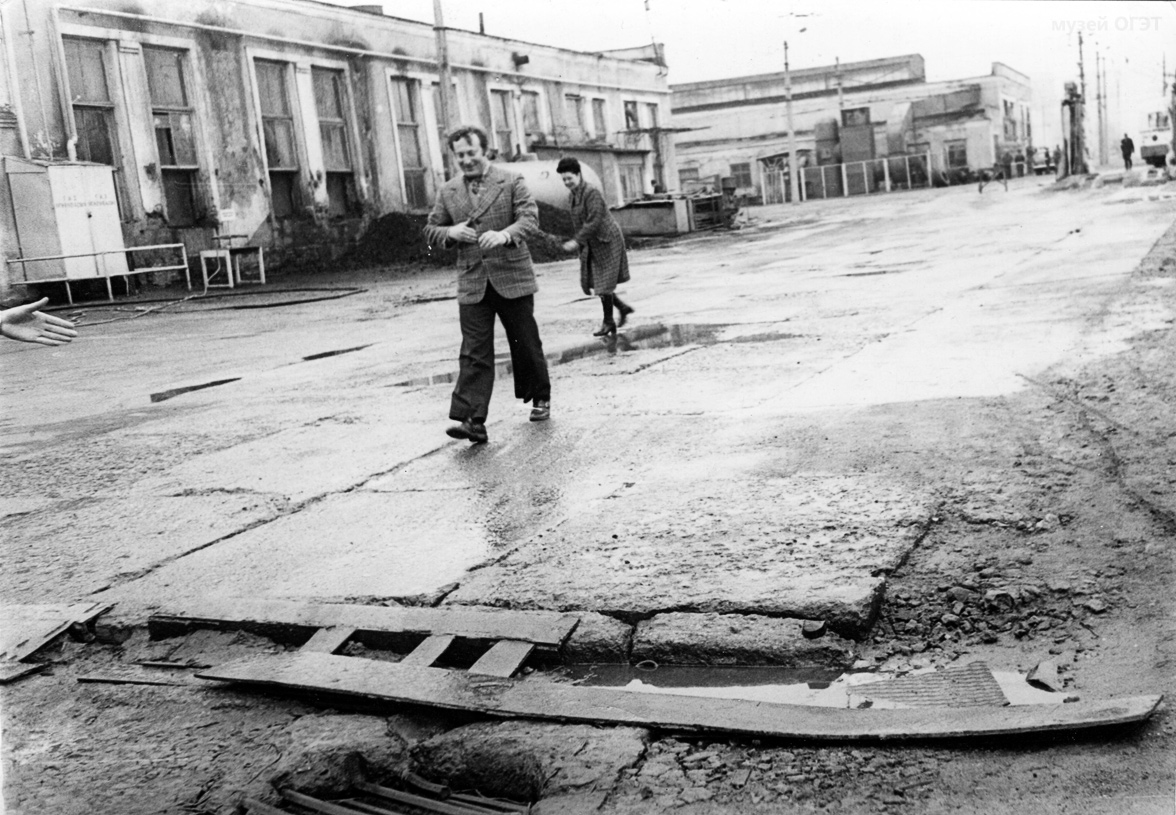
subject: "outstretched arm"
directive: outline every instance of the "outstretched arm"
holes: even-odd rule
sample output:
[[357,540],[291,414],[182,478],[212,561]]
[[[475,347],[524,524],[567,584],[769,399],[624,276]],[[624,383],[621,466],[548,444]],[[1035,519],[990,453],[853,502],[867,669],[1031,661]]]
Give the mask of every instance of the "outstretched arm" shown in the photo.
[[43,298],[36,302],[0,311],[0,335],[14,340],[52,346],[62,345],[71,342],[77,335],[74,324],[67,320],[43,313],[37,310],[48,303],[48,298]]

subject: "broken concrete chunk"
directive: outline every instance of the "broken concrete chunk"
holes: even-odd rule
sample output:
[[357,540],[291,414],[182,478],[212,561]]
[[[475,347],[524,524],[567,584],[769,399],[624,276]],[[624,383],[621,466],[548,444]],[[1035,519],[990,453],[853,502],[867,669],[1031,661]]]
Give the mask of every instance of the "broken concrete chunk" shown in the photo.
[[413,747],[411,753],[415,772],[431,781],[448,784],[452,789],[476,789],[486,795],[527,801],[569,794],[582,795],[607,791],[624,768],[636,766],[648,743],[648,731],[629,727],[601,728],[588,725],[565,725],[546,723],[509,721],[477,723],[457,728]]
[[1032,669],[1026,677],[1028,683],[1052,692],[1059,692],[1063,690],[1064,685],[1057,662],[1050,660],[1044,660]]
[[1098,598],[1093,598],[1086,601],[1081,605],[1093,613],[1100,614],[1108,610],[1108,605],[1102,600]]
[[631,660],[652,660],[660,664],[721,664],[850,667],[856,658],[856,645],[834,633],[828,633],[818,639],[807,639],[804,633],[804,620],[756,615],[728,615],[713,613],[693,614],[676,612],[655,616],[638,624],[635,630]]
[[564,661],[571,663],[618,663],[627,661],[632,635],[632,626],[608,616],[592,612],[577,612],[580,621],[565,646],[563,652]]

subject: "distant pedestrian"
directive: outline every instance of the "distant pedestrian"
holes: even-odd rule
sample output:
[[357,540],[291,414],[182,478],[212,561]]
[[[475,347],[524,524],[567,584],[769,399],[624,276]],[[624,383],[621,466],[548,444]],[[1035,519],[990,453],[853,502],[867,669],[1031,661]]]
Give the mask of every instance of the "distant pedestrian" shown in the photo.
[[[575,235],[561,246],[566,251],[579,251],[581,288],[586,295],[594,292],[601,300],[603,311],[603,325],[592,335],[602,337],[615,334],[618,326],[622,327],[634,309],[620,300],[615,293],[617,284],[629,281],[630,276],[623,234],[607,208],[601,191],[584,180],[578,159],[567,157],[558,162],[557,169],[564,184],[571,192],[571,216]],[[619,316],[614,322],[614,307]]]
[[989,183],[999,180],[1007,192],[1008,188],[1007,182],[1010,172],[1012,158],[1010,153],[1006,151],[1003,156],[995,162],[992,169],[988,171],[981,171],[978,188],[978,192],[982,193],[985,186]]
[[48,298],[43,298],[36,302],[14,307],[0,311],[0,336],[23,342],[51,346],[63,345],[71,342],[78,335],[73,322],[48,314],[42,313],[39,309],[48,303]]
[[429,243],[458,247],[458,305],[462,337],[458,377],[451,399],[450,418],[461,423],[446,430],[447,435],[480,444],[489,440],[485,426],[495,375],[494,333],[496,316],[501,321],[509,343],[516,397],[533,405],[529,420],[542,422],[550,417],[550,379],[539,332],[534,316],[534,294],[538,289],[526,237],[538,230],[538,208],[522,177],[492,165],[486,155],[488,136],[479,127],[465,126],[453,132],[448,139],[462,173],[442,185],[424,230]]
[[1135,148],[1133,140],[1125,133],[1123,138],[1120,143],[1121,151],[1125,166],[1125,170],[1132,170],[1132,158]]

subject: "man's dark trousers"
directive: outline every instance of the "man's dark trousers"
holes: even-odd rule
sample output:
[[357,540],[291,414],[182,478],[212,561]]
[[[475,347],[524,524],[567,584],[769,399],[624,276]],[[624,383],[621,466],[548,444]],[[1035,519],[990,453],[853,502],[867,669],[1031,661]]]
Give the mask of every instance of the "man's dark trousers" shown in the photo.
[[537,325],[534,318],[534,295],[510,299],[502,297],[488,282],[485,294],[480,302],[472,304],[459,304],[459,319],[463,337],[460,354],[458,379],[453,392],[449,417],[456,421],[487,418],[495,375],[494,333],[496,317],[501,320],[509,342],[516,397],[525,401],[550,399],[550,380]]

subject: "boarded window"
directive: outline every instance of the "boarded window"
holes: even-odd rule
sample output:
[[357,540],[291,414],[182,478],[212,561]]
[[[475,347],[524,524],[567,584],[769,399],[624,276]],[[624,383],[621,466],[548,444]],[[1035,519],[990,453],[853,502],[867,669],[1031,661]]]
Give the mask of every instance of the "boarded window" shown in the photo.
[[508,157],[515,152],[514,144],[513,109],[510,91],[502,90],[491,90],[491,108],[492,126],[494,134],[494,146],[502,157]]
[[643,198],[644,188],[644,168],[642,163],[636,162],[622,162],[618,165],[623,198],[627,201]]
[[[426,173],[420,128],[419,82],[405,78],[391,78],[394,123],[396,127],[406,202],[411,208],[426,208],[429,204],[425,179]],[[435,90],[437,97],[440,90],[438,86]]]
[[300,200],[298,180],[300,167],[295,137],[294,121],[288,87],[289,64],[259,60],[255,62],[265,150],[270,183],[272,214],[277,218],[289,217],[298,211]]
[[527,136],[530,137],[542,133],[542,126],[540,113],[539,92],[525,91],[522,93],[524,126]]
[[126,212],[125,203],[129,198],[118,152],[113,102],[110,95],[106,58],[107,43],[101,41],[64,38],[63,43],[77,141],[76,146],[77,156],[80,160],[108,165],[114,168],[115,188],[120,212]]
[[592,99],[592,106],[594,133],[597,138],[604,139],[608,136],[605,113],[605,100],[601,99]]
[[569,138],[580,140],[586,138],[586,127],[583,97],[576,94],[567,94],[565,98],[565,119]]
[[165,214],[171,226],[192,226],[197,218],[198,161],[193,123],[193,111],[189,104],[184,71],[185,52],[145,46],[142,51],[152,109],[154,131],[165,202]]
[[352,216],[358,209],[346,116],[345,74],[341,71],[316,68],[311,68],[312,80],[327,184],[328,214],[334,217]]

